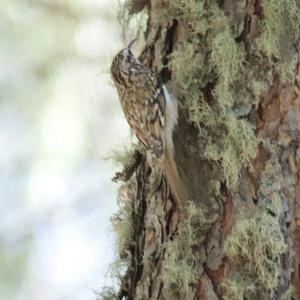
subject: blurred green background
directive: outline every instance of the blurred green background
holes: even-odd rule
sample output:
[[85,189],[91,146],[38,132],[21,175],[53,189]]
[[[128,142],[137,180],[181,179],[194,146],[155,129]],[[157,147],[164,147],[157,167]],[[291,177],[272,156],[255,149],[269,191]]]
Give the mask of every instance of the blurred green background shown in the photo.
[[109,156],[111,150],[125,143],[128,138],[128,128],[120,108],[115,90],[112,86],[108,72],[112,57],[123,45],[121,27],[117,21],[118,2],[109,0],[0,0],[0,211],[0,299],[41,300],[95,299],[94,290],[101,290],[101,285],[110,284],[107,269],[115,254],[114,236],[110,228],[110,217],[116,209],[117,186],[110,181],[115,169],[111,162],[102,158]]

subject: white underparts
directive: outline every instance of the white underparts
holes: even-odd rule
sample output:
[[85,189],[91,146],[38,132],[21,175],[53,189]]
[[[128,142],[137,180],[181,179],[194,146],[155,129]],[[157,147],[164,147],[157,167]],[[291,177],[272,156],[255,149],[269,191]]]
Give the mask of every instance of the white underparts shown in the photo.
[[173,156],[174,154],[173,133],[174,129],[177,124],[178,120],[178,106],[176,98],[171,96],[168,91],[164,84],[163,86],[162,86],[165,98],[165,105],[166,103],[165,110],[165,118],[164,139],[164,144],[165,150],[170,150]]

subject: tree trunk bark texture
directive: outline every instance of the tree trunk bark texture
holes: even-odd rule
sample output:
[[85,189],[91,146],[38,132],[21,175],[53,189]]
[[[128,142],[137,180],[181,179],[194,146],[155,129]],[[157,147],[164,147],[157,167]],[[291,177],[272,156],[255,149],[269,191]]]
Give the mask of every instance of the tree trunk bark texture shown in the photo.
[[187,213],[184,220],[180,222],[176,205],[162,171],[151,170],[143,153],[136,152],[131,165],[126,167],[123,173],[127,181],[121,189],[120,198],[126,208],[130,225],[129,235],[120,250],[121,260],[126,262],[126,274],[122,276],[118,299],[229,299],[300,299],[300,67],[299,60],[300,4],[298,0],[150,0],[140,1],[134,0],[127,3],[129,14],[147,13],[148,17],[144,48],[139,59],[160,74],[168,89],[179,101],[179,123],[174,136],[177,164],[189,194],[186,205]]

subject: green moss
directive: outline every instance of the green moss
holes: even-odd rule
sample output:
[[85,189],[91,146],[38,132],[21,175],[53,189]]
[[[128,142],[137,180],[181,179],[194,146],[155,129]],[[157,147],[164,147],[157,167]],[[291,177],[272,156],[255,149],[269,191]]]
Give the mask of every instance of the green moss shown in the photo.
[[286,249],[281,233],[279,225],[279,219],[281,211],[281,202],[280,197],[281,183],[282,179],[277,175],[280,174],[279,165],[269,160],[262,176],[258,193],[259,203],[256,211],[253,216],[247,217],[246,213],[241,213],[235,226],[232,232],[225,242],[225,250],[233,266],[233,271],[232,276],[228,280],[224,281],[223,286],[226,291],[226,295],[225,299],[231,300],[250,299],[254,299],[259,296],[268,299],[274,294],[279,283],[280,259],[281,255],[285,253]]
[[187,208],[187,217],[179,229],[178,235],[176,236],[174,240],[168,242],[166,249],[162,275],[165,289],[176,288],[181,295],[188,297],[193,287],[197,282],[203,270],[202,263],[204,260],[205,254],[199,250],[199,246],[204,239],[203,232],[208,229],[205,223],[206,217],[206,209],[200,206],[190,202]]

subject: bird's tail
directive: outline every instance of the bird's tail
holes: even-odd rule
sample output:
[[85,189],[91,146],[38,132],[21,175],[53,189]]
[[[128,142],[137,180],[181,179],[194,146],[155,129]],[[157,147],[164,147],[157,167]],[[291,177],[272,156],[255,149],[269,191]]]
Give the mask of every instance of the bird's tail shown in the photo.
[[178,106],[177,99],[172,96],[168,91],[166,87],[163,84],[163,88],[165,99],[166,108],[165,117],[164,140],[164,150],[163,169],[168,183],[171,189],[171,191],[176,200],[178,206],[182,213],[184,212],[185,204],[187,201],[187,193],[183,182],[180,177],[176,162],[175,161],[175,150],[173,138],[174,130],[178,122]]
[[166,151],[164,156],[163,167],[166,178],[167,181],[169,185],[173,196],[174,196],[177,203],[178,207],[182,214],[183,212],[184,214],[185,205],[187,201],[187,192],[185,188],[185,186],[181,178],[180,177],[178,169],[176,163],[174,159],[174,155],[168,151]]

